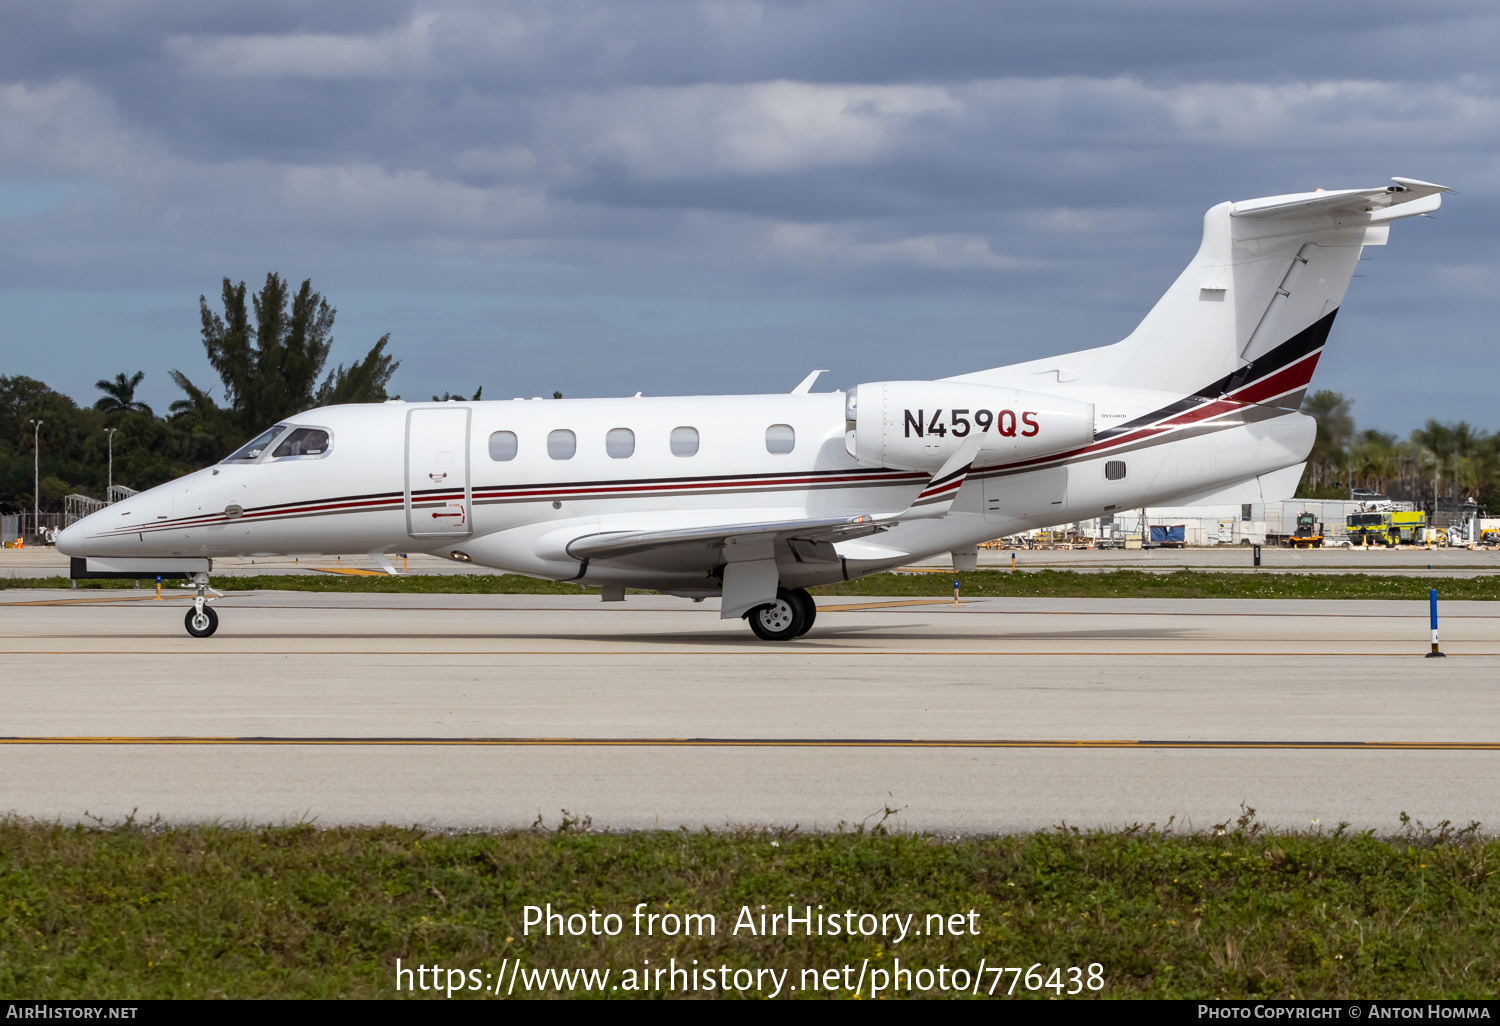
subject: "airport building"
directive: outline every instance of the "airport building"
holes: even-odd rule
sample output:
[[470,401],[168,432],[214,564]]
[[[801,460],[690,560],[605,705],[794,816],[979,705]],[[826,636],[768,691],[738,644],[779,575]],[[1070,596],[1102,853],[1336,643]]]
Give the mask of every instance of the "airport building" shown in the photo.
[[[1143,536],[1158,543],[1196,547],[1223,545],[1288,545],[1297,533],[1299,518],[1311,515],[1313,528],[1324,547],[1358,544],[1351,540],[1347,524],[1349,516],[1370,512],[1405,512],[1423,509],[1414,503],[1363,498],[1356,500],[1326,500],[1294,499],[1270,503],[1149,507],[1026,533],[1004,541],[1016,546],[1089,545],[1096,547],[1139,547]],[[1443,498],[1434,512],[1430,504],[1425,511],[1425,522],[1441,533],[1434,543],[1456,545],[1489,543],[1495,523],[1471,500],[1453,503]]]

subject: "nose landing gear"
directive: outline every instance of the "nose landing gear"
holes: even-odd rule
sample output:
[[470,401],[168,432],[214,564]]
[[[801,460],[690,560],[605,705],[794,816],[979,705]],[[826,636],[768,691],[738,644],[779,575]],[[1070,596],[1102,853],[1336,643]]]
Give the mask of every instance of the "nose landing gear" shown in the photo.
[[777,598],[772,602],[752,609],[746,616],[753,632],[763,641],[789,641],[801,636],[810,629],[816,617],[816,605],[811,595],[804,588],[792,589],[778,589]]
[[209,600],[204,592],[211,592],[220,598],[223,594],[209,587],[207,573],[194,574],[193,580],[196,587],[196,594],[193,607],[188,610],[184,621],[187,632],[193,637],[204,638],[213,635],[217,629],[219,620],[215,610],[208,606]]
[[200,610],[196,608],[188,610],[185,619],[185,626],[187,631],[191,636],[200,638],[212,636],[218,628],[218,618],[215,610],[206,606]]

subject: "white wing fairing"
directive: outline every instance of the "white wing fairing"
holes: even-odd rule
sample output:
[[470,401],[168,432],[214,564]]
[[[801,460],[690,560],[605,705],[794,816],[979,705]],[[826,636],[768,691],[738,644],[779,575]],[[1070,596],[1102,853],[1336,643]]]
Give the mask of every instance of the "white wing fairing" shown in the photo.
[[392,572],[386,553],[422,551],[522,574],[599,586],[606,599],[621,599],[627,586],[722,600],[721,616],[746,616],[759,637],[783,641],[806,631],[816,610],[804,588],[859,576],[946,551],[963,552],[987,538],[1154,503],[1282,499],[1294,488],[1314,436],[1312,420],[1297,413],[1363,246],[1385,244],[1391,221],[1437,210],[1445,187],[1398,178],[1392,186],[1287,195],[1218,205],[1207,212],[1199,254],[1130,336],[1115,345],[940,380],[867,382],[845,393],[810,393],[817,371],[786,395],[390,404],[318,408],[276,426],[220,464],[106,507],[62,532],[58,549],[74,558],[76,576],[191,573],[200,589],[186,626],[197,637],[213,633],[218,621],[205,596],[213,556],[370,554]]

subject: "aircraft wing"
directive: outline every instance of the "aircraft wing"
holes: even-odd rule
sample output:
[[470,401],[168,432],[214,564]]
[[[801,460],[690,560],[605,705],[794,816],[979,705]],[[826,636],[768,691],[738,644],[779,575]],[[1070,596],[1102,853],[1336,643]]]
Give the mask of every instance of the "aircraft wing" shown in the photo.
[[599,531],[572,539],[564,546],[569,557],[580,560],[628,559],[659,550],[718,548],[759,544],[768,550],[778,542],[834,542],[876,533],[906,520],[938,518],[948,513],[969,472],[984,436],[976,430],[934,475],[908,507],[900,512],[876,516],[867,514],[646,530]]
[[580,560],[602,560],[621,559],[661,550],[683,547],[718,547],[757,539],[772,544],[779,540],[827,542],[871,534],[891,525],[877,523],[874,517],[866,515],[798,519],[652,530],[604,531],[580,536],[566,545],[567,555]]
[[583,564],[578,577],[583,578],[591,562],[658,571],[699,572],[718,570],[722,581],[721,618],[734,618],[776,597],[784,566],[791,564],[843,564],[833,544],[874,534],[907,520],[938,518],[947,515],[971,468],[984,435],[976,430],[933,476],[907,508],[897,513],[845,515],[704,525],[672,525],[655,529],[635,527],[592,531],[568,538],[555,532],[540,547],[560,546],[566,556]]
[[844,515],[710,525],[665,527],[661,529],[597,531],[574,538],[564,546],[568,556],[582,563],[581,579],[592,561],[624,568],[701,573],[717,570],[722,582],[721,618],[734,618],[776,597],[785,564],[819,564],[842,565],[833,543],[882,531],[894,525],[890,520],[879,521],[871,515]]

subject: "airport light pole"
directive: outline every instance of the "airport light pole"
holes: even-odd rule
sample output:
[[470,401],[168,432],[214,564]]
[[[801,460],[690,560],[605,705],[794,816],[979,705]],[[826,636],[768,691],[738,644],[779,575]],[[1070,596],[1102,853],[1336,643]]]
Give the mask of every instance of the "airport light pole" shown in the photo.
[[33,531],[35,536],[40,537],[39,507],[39,430],[42,425],[43,421],[39,419],[34,419],[29,422],[34,426],[34,508]]
[[106,502],[112,502],[112,446],[113,434],[119,429],[115,428],[109,428],[105,430],[108,437],[108,472],[106,498]]

